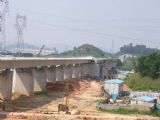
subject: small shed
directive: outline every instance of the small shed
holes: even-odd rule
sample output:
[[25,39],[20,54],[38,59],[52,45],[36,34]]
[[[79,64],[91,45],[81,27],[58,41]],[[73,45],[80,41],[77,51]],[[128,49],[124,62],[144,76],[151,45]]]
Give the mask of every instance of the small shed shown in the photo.
[[108,80],[104,81],[104,87],[105,91],[109,93],[111,95],[115,95],[119,96],[119,94],[123,91],[123,87],[124,81],[123,81],[119,79],[111,79],[113,80]]
[[157,99],[155,97],[151,96],[138,96],[140,97],[132,98],[131,100],[131,104],[134,105],[143,105],[147,103],[155,103],[153,102]]
[[132,71],[119,71],[118,76],[117,76],[119,79],[123,79],[129,76],[129,75],[135,73]]

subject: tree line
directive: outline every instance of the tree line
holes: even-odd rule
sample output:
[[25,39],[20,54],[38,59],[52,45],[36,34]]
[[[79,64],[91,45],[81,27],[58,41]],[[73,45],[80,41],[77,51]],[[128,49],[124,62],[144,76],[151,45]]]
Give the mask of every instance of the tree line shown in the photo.
[[124,45],[124,46],[120,48],[120,50],[119,54],[131,54],[136,56],[147,55],[154,52],[160,52],[160,50],[153,48],[148,48],[144,45],[135,45],[135,46],[131,43],[127,45]]
[[160,78],[160,53],[157,52],[153,52],[146,56],[142,56],[137,59],[137,62],[135,66],[135,72],[141,73],[139,74],[143,76],[148,76],[154,79],[156,79]]

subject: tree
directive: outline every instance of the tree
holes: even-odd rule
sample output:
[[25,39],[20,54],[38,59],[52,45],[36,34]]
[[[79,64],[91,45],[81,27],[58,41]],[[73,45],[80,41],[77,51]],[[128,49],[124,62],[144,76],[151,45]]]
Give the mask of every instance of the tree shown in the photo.
[[153,52],[160,52],[158,49],[150,48],[148,48],[144,45],[135,45],[134,47],[132,43],[129,44],[124,46],[120,48],[120,54],[130,54],[138,56],[145,55],[147,55]]
[[122,65],[122,69],[126,70],[130,70],[129,71],[134,69],[137,59],[133,57],[134,58],[127,58],[127,59],[123,61]]
[[138,58],[137,63],[135,67],[135,71],[139,73],[143,76],[148,76],[154,79],[160,78],[160,53],[155,52],[153,53],[152,53],[146,56],[142,56]]

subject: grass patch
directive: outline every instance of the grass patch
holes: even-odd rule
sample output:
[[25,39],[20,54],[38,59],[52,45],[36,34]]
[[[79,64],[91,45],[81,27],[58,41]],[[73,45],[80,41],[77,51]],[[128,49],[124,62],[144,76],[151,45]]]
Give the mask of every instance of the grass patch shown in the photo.
[[153,112],[149,112],[148,115],[150,115],[160,117],[160,110]]
[[160,91],[160,86],[159,88],[160,84],[160,80],[154,80],[149,77],[143,77],[140,75],[136,73],[137,74],[134,74],[124,79],[125,83],[133,90],[147,91],[149,90],[156,91]]
[[158,117],[160,117],[160,110],[153,112],[149,111],[151,112],[143,111],[141,111],[137,109],[131,109],[123,108],[119,108],[117,109],[109,110],[103,109],[99,110],[102,112],[106,112],[118,114],[131,115],[150,115]]
[[35,91],[34,96],[42,96],[51,97],[53,96],[46,91],[39,91],[41,92],[36,92]]
[[28,102],[26,101],[29,97],[28,96],[20,95],[15,93],[14,95],[14,99],[11,101],[14,106],[19,107],[25,108],[28,107]]
[[124,114],[128,115],[135,114],[141,114],[145,113],[136,109],[130,110],[131,109],[121,108],[117,108],[119,109],[107,110],[103,109],[100,111],[105,112],[109,112],[119,114]]
[[34,95],[48,95],[47,91],[41,91],[39,92],[35,92]]

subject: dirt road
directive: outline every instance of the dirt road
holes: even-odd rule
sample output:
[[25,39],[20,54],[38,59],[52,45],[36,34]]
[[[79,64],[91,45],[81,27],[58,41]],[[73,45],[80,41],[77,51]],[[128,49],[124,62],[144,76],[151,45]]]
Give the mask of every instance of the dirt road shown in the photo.
[[7,117],[5,116],[0,116],[0,120],[160,120],[160,118],[153,117],[149,116],[137,115],[138,116],[132,115],[133,116],[125,115],[121,115],[105,113],[105,114],[100,113],[92,114],[94,113],[89,114],[73,115],[68,115],[62,114],[56,115],[58,114],[53,115],[39,114],[34,115],[34,114],[29,113],[25,113],[21,112],[23,113],[14,113],[12,117],[12,114],[11,116],[7,115]]

